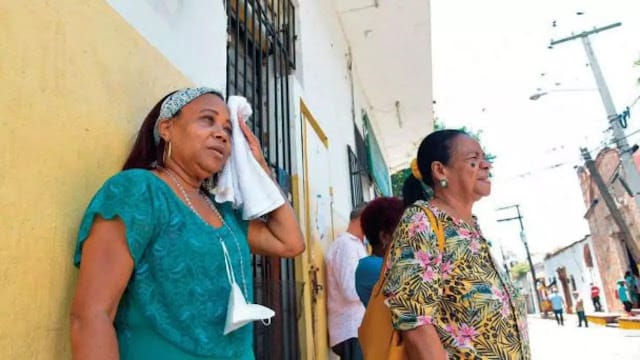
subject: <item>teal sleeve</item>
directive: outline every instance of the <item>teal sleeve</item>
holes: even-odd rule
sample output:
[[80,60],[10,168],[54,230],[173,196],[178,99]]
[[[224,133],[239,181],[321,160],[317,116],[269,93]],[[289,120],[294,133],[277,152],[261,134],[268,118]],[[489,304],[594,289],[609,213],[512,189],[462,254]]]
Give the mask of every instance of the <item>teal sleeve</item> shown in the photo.
[[148,177],[154,175],[146,170],[128,170],[120,173],[109,179],[95,195],[88,206],[80,225],[74,257],[74,265],[79,266],[82,254],[82,247],[90,233],[96,216],[109,220],[118,218],[125,224],[125,235],[131,256],[136,266],[156,232],[157,222],[154,209],[153,184]]

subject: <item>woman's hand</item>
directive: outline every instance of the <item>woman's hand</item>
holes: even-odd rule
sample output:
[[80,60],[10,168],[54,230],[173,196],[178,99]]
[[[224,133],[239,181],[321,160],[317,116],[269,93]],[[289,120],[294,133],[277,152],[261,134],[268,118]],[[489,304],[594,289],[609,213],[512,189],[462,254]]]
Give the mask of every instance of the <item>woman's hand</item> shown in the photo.
[[260,165],[267,173],[267,174],[271,175],[270,169],[264,157],[260,143],[256,136],[246,124],[244,120],[241,116],[238,116],[239,125],[249,145],[252,154],[257,161]]

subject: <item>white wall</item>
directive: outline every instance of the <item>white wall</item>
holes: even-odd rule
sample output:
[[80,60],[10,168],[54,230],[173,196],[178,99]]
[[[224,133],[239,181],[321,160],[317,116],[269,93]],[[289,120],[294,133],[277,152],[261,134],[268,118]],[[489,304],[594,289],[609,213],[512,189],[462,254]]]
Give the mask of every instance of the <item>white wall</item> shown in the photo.
[[[350,181],[347,152],[347,144],[354,146],[352,109],[351,100],[351,87],[347,65],[348,61],[348,45],[342,32],[337,14],[330,1],[301,0],[298,10],[298,41],[299,51],[297,76],[303,89],[305,101],[329,139],[329,150],[331,154],[331,180],[334,191],[334,218],[346,220],[351,209]],[[356,122],[361,125],[360,110],[368,107],[363,101],[364,97],[356,82],[355,87],[355,106]],[[342,221],[338,221],[338,228]]]
[[[152,45],[158,49],[174,66],[197,85],[205,85],[220,89],[224,94],[226,83],[226,64],[227,18],[223,0],[198,0],[108,0],[109,4],[134,28]],[[137,54],[130,54],[133,58]]]
[[[586,243],[582,245],[581,250],[584,245],[588,245],[590,250],[591,255],[594,268],[587,268],[585,263],[586,273],[585,277],[588,279],[587,284],[590,288],[590,284],[592,283],[599,287],[601,291],[600,300],[601,305],[604,310],[609,309],[606,298],[604,294],[606,291],[602,284],[602,280],[600,276],[600,272],[593,244],[593,238],[589,236]],[[589,293],[585,300],[590,299],[590,289]]]
[[[599,278],[592,278],[598,274],[595,270],[592,274],[587,268],[584,261],[584,256],[583,249],[585,244],[591,245],[589,236],[589,240],[585,240],[578,242],[549,258],[544,260],[545,276],[547,280],[555,277],[560,295],[565,296],[557,273],[557,269],[564,266],[566,270],[569,289],[567,289],[569,294],[573,294],[573,289],[571,286],[570,278],[573,274],[577,290],[585,301],[585,312],[592,312],[594,311],[590,298],[590,283],[600,284]],[[603,301],[603,297],[601,295],[601,303],[606,309],[606,306]]]

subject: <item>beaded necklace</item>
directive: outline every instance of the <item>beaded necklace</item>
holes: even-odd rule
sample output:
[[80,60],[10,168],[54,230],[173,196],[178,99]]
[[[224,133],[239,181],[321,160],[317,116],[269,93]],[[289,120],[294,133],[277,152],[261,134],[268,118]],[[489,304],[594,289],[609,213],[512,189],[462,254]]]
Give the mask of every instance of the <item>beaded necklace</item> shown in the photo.
[[[200,190],[198,190],[198,193],[205,201],[218,217],[224,227],[228,230],[236,245],[240,262],[242,279],[245,296],[248,296],[248,292],[247,288],[243,257],[239,243],[234,233],[224,220],[219,211],[209,197]],[[198,216],[201,220],[209,225],[204,219],[196,210],[193,205],[191,199],[173,171],[166,168],[159,168],[169,176],[176,185],[182,194],[188,206],[196,216]],[[230,259],[226,260],[229,256],[226,251],[226,247],[223,238],[218,234],[218,239],[220,242],[225,256],[225,260],[228,262],[227,266],[230,267]]]

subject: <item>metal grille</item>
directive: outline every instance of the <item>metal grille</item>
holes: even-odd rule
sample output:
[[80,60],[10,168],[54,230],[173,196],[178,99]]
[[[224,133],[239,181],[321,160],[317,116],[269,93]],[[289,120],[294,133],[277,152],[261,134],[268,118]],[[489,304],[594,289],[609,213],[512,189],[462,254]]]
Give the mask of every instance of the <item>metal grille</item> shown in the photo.
[[369,175],[370,173],[369,165],[367,161],[367,153],[366,144],[362,134],[354,123],[354,133],[356,152],[359,165],[363,175]]
[[[292,199],[290,182],[291,166],[290,97],[289,73],[295,68],[295,9],[291,2],[286,0],[226,0],[228,20],[227,77],[227,96],[236,94],[245,96],[253,108],[254,114],[248,123],[261,142],[265,157],[287,195]],[[300,359],[297,326],[297,314],[296,299],[300,296],[296,286],[293,260],[258,256],[252,256],[255,302],[269,306],[277,313],[269,327],[257,323],[254,328],[254,348],[256,359]]]
[[352,207],[354,208],[365,201],[364,200],[361,174],[362,172],[360,163],[357,156],[352,149],[351,146],[347,145],[347,149],[349,162],[349,166],[351,191]]

